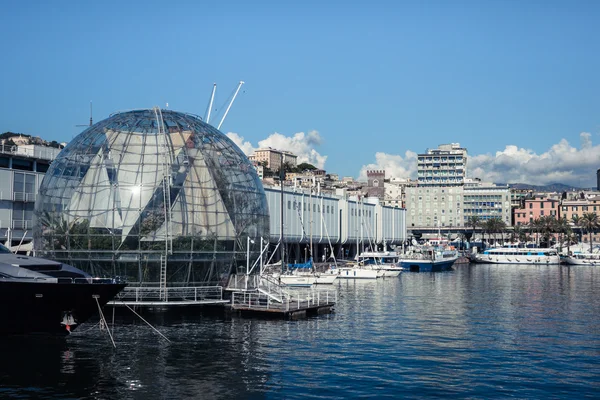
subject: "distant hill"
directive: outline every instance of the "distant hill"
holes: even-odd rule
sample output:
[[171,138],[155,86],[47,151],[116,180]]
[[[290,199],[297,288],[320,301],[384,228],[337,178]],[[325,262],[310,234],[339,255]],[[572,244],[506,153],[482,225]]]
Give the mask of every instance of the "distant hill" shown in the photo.
[[554,183],[546,185],[536,185],[521,183],[507,183],[510,188],[525,190],[531,190],[541,192],[556,192],[560,193],[563,192],[578,191],[583,189],[581,188],[572,186],[559,183]]

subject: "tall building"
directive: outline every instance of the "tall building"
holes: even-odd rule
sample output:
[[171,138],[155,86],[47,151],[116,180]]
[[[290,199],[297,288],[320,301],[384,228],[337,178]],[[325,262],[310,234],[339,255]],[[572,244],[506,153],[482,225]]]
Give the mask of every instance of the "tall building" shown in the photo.
[[417,167],[418,177],[418,182],[420,186],[428,185],[429,186],[435,185],[439,186],[462,185],[466,176],[467,156],[467,152],[466,148],[461,148],[459,143],[452,143],[439,145],[437,149],[428,149],[426,153],[418,155],[418,163]]
[[597,191],[600,191],[600,169],[598,169],[597,172]]
[[467,150],[456,143],[441,145],[437,148],[418,155],[417,167],[418,175],[418,185],[414,187],[406,187],[405,202],[407,213],[407,226],[415,228],[448,227],[464,227],[470,216],[476,216],[483,220],[494,218],[501,218],[507,225],[511,225],[511,200],[509,187],[482,182],[478,179],[466,179]]

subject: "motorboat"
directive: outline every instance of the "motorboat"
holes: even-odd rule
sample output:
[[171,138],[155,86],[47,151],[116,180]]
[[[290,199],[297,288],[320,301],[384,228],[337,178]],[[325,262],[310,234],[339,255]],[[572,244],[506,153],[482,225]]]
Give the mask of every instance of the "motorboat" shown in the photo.
[[480,253],[476,253],[471,256],[471,261],[478,263],[511,264],[532,264],[541,265],[560,264],[560,257],[556,249],[548,248],[544,248],[514,247],[510,246],[508,247],[500,247],[487,249]]
[[452,266],[459,257],[458,253],[455,250],[430,246],[418,246],[399,256],[399,264],[405,271],[412,272],[438,272],[451,270]]
[[113,279],[94,278],[88,274],[70,265],[40,258],[14,254],[6,246],[0,245],[0,318],[3,322],[0,326],[0,334],[44,334],[67,335],[88,319],[99,312],[105,304],[113,299],[127,284]]

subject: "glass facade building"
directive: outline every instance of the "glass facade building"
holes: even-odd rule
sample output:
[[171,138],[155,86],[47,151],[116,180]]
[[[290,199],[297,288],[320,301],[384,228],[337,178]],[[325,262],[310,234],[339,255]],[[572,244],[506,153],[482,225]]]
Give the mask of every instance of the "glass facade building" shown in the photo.
[[[269,215],[265,193],[255,170],[243,152],[228,138],[215,128],[193,115],[155,108],[117,113],[85,130],[62,151],[51,165],[41,184],[35,210],[34,244],[38,254],[68,263],[96,275],[125,277],[129,282],[142,284],[197,285],[223,284],[229,273],[246,262],[248,237],[255,243],[269,240]],[[254,244],[251,258],[256,258],[259,246]]]

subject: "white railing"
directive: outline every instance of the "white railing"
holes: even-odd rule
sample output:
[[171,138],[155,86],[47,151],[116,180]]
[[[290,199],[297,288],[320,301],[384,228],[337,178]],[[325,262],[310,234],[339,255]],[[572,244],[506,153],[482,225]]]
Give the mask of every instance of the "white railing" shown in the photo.
[[258,310],[268,310],[273,309],[286,311],[290,311],[314,307],[330,305],[337,303],[337,290],[309,289],[303,290],[294,290],[291,294],[287,296],[280,302],[275,300],[271,297],[263,293],[257,292],[232,292],[231,303],[233,307],[240,306]]
[[169,287],[161,289],[160,287],[136,287],[128,286],[118,294],[115,300],[126,302],[190,302],[188,303],[201,302],[206,303],[212,301],[223,301],[223,288],[219,286],[185,287]]
[[60,149],[55,148],[46,146],[38,145],[25,145],[29,147],[14,145],[0,145],[0,153],[24,156],[34,158],[50,160],[54,160],[60,151]]

